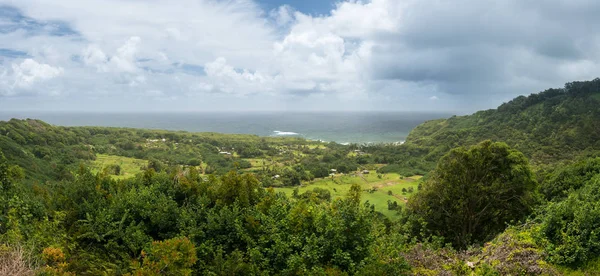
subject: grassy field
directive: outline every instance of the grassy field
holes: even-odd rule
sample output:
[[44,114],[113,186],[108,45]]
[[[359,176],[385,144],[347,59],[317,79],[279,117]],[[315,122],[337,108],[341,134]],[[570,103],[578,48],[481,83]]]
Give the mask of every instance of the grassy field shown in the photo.
[[92,171],[97,172],[101,171],[108,166],[118,164],[121,168],[121,175],[114,175],[113,177],[117,179],[124,179],[135,176],[137,173],[141,172],[141,167],[146,166],[148,162],[145,160],[132,158],[112,155],[98,154],[94,162],[93,160]]
[[253,169],[263,169],[264,165],[268,166],[273,162],[268,161],[267,159],[261,158],[247,158],[243,160],[250,162],[252,170]]
[[[408,178],[400,179],[400,175],[392,173],[381,175],[380,179],[376,173],[361,175],[338,175],[332,178],[317,179],[311,182],[304,183],[299,189],[300,193],[316,188],[329,189],[333,199],[346,196],[352,184],[360,184],[363,191],[362,196],[362,202],[370,201],[368,202],[375,205],[375,210],[380,212],[392,219],[397,218],[396,211],[392,210],[388,210],[387,205],[388,200],[395,201],[400,205],[404,207],[406,199],[416,193],[420,176],[416,176]],[[275,188],[276,191],[284,192],[290,197],[293,193],[295,187]],[[407,190],[410,188],[414,189],[412,193],[403,193],[403,189]],[[390,190],[393,195],[388,195]]]
[[[360,184],[363,191],[362,196],[362,202],[368,202],[375,205],[375,210],[380,212],[392,219],[398,218],[395,210],[388,210],[388,200],[395,201],[400,205],[404,207],[406,200],[416,192],[421,176],[415,176],[401,179],[399,174],[392,173],[379,175],[374,172],[369,174],[357,174],[337,175],[333,177],[318,179],[304,183],[299,188],[300,193],[316,188],[320,188],[329,190],[333,198],[340,198],[346,196],[352,184]],[[121,174],[117,176],[112,176],[116,179],[124,179],[132,177],[141,172],[141,167],[147,165],[147,161],[139,159],[110,155],[98,154],[96,159],[93,163],[92,168],[93,172],[99,172],[111,165],[119,165],[121,168]],[[276,162],[270,161],[260,158],[253,159],[244,159],[253,164],[251,170],[259,170],[263,168],[263,160],[267,166],[280,165]],[[275,189],[290,196],[296,187],[284,187]],[[408,190],[412,187],[413,193],[403,192],[403,189]]]
[[268,168],[279,167],[283,167],[284,165],[283,163],[279,162],[276,160],[264,158],[244,158],[243,160],[247,161],[251,164],[251,168],[245,169],[242,171],[249,172],[254,172],[263,170],[266,166]]

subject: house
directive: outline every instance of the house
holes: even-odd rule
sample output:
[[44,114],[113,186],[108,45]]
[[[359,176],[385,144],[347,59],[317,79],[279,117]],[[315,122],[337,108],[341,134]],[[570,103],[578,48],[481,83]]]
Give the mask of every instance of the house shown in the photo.
[[368,170],[364,170],[363,169],[362,174],[369,174],[370,172]]
[[336,172],[337,174],[337,170],[335,169],[331,169],[330,171],[335,174]]
[[222,151],[220,152],[219,153],[219,154],[230,155],[232,154],[230,152]]

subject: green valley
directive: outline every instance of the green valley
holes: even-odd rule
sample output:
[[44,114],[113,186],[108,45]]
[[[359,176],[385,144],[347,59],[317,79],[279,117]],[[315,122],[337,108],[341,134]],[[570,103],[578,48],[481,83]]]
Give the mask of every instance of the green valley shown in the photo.
[[100,127],[63,127],[33,119],[1,121],[0,131],[0,264],[11,263],[23,270],[26,275],[440,275],[595,275],[600,265],[600,145],[600,78],[591,81],[567,83],[565,87],[519,97],[494,109],[425,122],[412,131],[404,144],[341,144],[307,140],[302,138]]

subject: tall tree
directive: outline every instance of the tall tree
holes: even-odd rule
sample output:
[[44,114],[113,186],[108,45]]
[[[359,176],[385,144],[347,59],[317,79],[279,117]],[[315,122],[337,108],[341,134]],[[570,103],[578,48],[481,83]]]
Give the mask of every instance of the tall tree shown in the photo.
[[426,227],[435,235],[444,237],[456,247],[463,248],[474,242],[483,242],[490,239],[503,230],[508,222],[521,219],[530,212],[536,200],[536,189],[537,185],[534,179],[527,160],[522,153],[512,149],[503,143],[494,143],[488,140],[468,149],[463,147],[453,149],[440,160],[436,169],[421,191],[408,202],[409,213],[426,223]]

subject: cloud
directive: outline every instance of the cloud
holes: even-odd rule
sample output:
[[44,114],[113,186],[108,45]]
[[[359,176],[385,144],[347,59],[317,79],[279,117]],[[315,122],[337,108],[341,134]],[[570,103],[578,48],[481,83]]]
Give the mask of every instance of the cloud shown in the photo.
[[[560,87],[564,82],[595,78],[600,72],[600,2],[585,0],[552,0],[534,4],[524,1],[460,0],[451,2],[432,0],[403,0],[339,1],[330,13],[317,16],[303,13],[288,4],[266,12],[252,0],[213,1],[205,0],[180,0],[177,6],[165,1],[109,0],[0,0],[0,97],[36,94],[42,97],[50,90],[63,95],[66,102],[84,102],[88,99],[118,99],[123,102],[137,102],[140,109],[152,107],[179,108],[185,102],[191,108],[215,108],[253,105],[255,109],[278,107],[303,110],[317,102],[344,102],[334,106],[326,105],[322,108],[411,110],[421,108],[469,111],[492,107],[519,94],[527,94],[551,87]],[[99,109],[117,107],[101,105],[96,100]]]
[[277,25],[282,26],[286,26],[293,22],[295,20],[294,15],[295,11],[294,8],[288,5],[283,5],[279,7],[270,11],[269,16],[274,20]]
[[136,53],[137,55],[138,50],[137,48],[141,40],[138,36],[133,36],[122,46],[117,50],[117,54],[110,59],[110,63],[115,70],[119,72],[134,72],[138,69],[135,63]]
[[82,57],[83,61],[86,65],[95,67],[98,72],[105,72],[109,69],[106,66],[109,60],[107,56],[98,46],[94,45],[89,45],[84,49],[82,53]]
[[0,3],[0,33],[7,33],[19,31],[25,32],[29,35],[37,35],[44,34],[52,36],[74,36],[79,35],[65,21],[59,20],[38,20],[24,15],[18,8]]
[[439,100],[440,99],[436,96],[432,96],[428,98],[430,99],[428,100],[435,101]]
[[228,64],[226,58],[220,57],[212,62],[205,64],[204,69],[211,84],[202,84],[201,87],[210,88],[209,90],[213,92],[221,92],[231,94],[247,94],[265,92],[272,92],[274,79],[271,77],[258,72],[250,72],[247,70],[237,70],[232,66]]
[[24,57],[28,57],[28,55],[26,52],[10,49],[0,49],[0,57],[15,58]]
[[29,89],[35,84],[47,81],[58,77],[64,74],[64,69],[60,67],[54,67],[50,65],[39,63],[32,59],[26,59],[19,64],[12,63],[12,72],[4,71],[0,76],[0,95],[8,96],[17,94],[21,91]]
[[63,74],[64,69],[60,67],[53,67],[47,64],[41,64],[32,59],[26,59],[20,64],[13,64],[12,66],[14,73],[16,86],[21,87],[28,87],[37,81],[42,81],[52,79],[59,76]]

